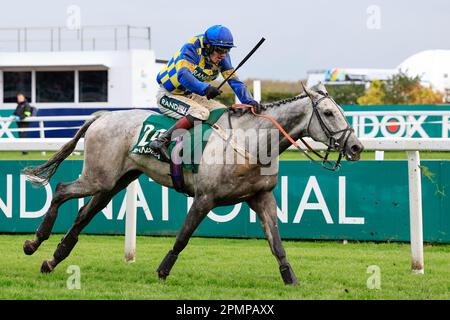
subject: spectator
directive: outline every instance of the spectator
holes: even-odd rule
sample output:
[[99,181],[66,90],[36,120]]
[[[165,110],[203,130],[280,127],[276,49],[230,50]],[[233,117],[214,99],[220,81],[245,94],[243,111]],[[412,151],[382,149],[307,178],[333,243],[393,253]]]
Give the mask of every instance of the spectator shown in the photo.
[[[31,116],[32,112],[32,108],[26,99],[25,95],[22,93],[18,93],[17,96],[17,100],[18,104],[12,116],[17,122],[17,126],[21,129],[25,129],[29,127],[30,126],[30,122],[24,122],[23,120],[27,117]],[[22,138],[26,138],[28,132],[24,131],[20,131],[19,133],[19,137]],[[22,152],[23,154],[27,154],[27,152]]]

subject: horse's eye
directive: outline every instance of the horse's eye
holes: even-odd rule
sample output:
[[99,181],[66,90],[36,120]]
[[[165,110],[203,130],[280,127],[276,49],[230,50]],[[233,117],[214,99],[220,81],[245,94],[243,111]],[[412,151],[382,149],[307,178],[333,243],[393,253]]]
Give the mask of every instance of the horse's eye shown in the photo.
[[324,113],[325,116],[327,117],[331,117],[333,114],[333,112],[329,110],[326,110]]

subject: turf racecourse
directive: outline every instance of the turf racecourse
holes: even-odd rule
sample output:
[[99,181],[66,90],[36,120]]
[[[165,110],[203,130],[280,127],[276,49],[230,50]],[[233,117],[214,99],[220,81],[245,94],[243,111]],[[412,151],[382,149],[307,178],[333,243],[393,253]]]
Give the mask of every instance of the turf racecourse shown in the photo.
[[[415,275],[410,272],[410,248],[408,244],[392,243],[359,243],[283,241],[291,263],[302,285],[295,287],[288,287],[283,284],[278,271],[278,266],[265,240],[193,238],[178,260],[166,282],[158,280],[155,271],[161,260],[173,244],[174,238],[162,237],[137,237],[137,262],[128,265],[123,261],[124,236],[102,236],[82,235],[71,256],[56,268],[52,274],[44,275],[39,272],[41,262],[51,257],[62,235],[54,235],[32,256],[25,256],[22,251],[22,243],[31,235],[0,235],[0,299],[241,299],[450,299],[450,245],[425,245],[425,275]],[[68,290],[67,281],[70,276],[67,272],[69,265],[79,265],[81,277],[81,290]],[[367,273],[367,267],[375,264],[381,269],[381,289],[367,289],[367,279],[373,274]]]

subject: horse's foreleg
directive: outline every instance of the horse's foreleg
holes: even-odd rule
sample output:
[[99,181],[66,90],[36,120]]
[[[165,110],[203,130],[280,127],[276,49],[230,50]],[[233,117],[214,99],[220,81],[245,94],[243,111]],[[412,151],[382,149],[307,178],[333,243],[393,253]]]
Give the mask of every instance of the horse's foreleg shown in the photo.
[[34,253],[42,243],[49,238],[55,222],[59,208],[62,204],[71,199],[92,195],[92,191],[79,180],[68,183],[61,183],[57,185],[55,194],[52,199],[50,207],[36,232],[34,240],[26,240],[23,246],[24,254],[30,255]]
[[260,192],[247,202],[249,205],[258,215],[273,254],[279,263],[281,276],[285,284],[298,284],[298,281],[286,257],[286,253],[281,241],[278,228],[277,217],[277,208],[276,201],[271,190],[268,192]]
[[185,248],[189,240],[193,233],[202,221],[213,207],[212,203],[207,196],[203,196],[195,199],[186,217],[182,228],[177,236],[175,243],[172,250],[170,250],[161,263],[157,270],[158,275],[160,279],[165,280],[169,274],[178,257],[179,253]]

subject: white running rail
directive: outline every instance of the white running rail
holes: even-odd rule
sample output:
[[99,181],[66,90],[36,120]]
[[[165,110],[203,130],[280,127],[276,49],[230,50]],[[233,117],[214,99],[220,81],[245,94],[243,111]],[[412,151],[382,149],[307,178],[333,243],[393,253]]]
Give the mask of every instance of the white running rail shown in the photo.
[[45,128],[44,122],[54,122],[77,121],[84,121],[92,118],[92,115],[84,115],[80,116],[73,115],[69,116],[46,116],[32,117],[28,117],[22,120],[24,122],[39,122],[39,128],[24,128],[20,129],[16,128],[10,128],[10,125],[16,121],[8,117],[0,117],[0,138],[4,135],[8,138],[14,138],[13,132],[24,131],[28,132],[35,131],[39,131],[40,138],[45,138],[45,131],[74,129],[78,129],[80,127],[58,127],[60,128],[49,127]]

